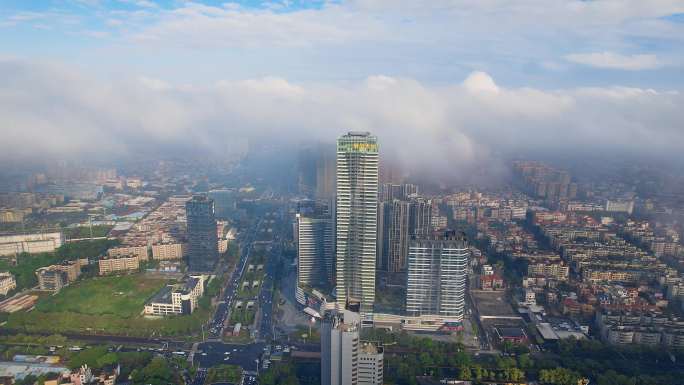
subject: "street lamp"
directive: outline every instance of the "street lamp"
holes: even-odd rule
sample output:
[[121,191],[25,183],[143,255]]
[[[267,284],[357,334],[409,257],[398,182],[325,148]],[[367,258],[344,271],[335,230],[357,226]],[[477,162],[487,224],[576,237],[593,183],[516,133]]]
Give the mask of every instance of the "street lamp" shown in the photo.
[[315,324],[316,320],[315,317],[312,316],[310,320],[309,327],[309,336],[311,336],[312,332],[312,325]]

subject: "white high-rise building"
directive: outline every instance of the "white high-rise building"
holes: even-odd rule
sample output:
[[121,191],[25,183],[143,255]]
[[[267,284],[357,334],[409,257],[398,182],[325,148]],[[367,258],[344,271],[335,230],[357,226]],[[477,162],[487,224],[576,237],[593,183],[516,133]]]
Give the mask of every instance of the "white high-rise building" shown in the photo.
[[383,381],[383,348],[372,343],[359,341],[360,324],[360,314],[347,310],[326,312],[321,328],[321,384],[326,385],[380,385]]
[[369,342],[361,342],[359,350],[358,363],[358,385],[382,385],[384,377],[384,348],[373,343]]
[[409,249],[407,283],[406,310],[410,316],[420,316],[431,315],[438,316],[446,322],[461,322],[463,318],[467,275],[467,269],[470,252],[463,236],[457,236],[452,232],[448,232],[444,235],[412,240]]
[[344,308],[347,301],[360,303],[360,312],[367,314],[372,313],[375,295],[376,252],[379,156],[377,138],[369,133],[350,132],[337,140],[336,225],[336,283],[338,307]]

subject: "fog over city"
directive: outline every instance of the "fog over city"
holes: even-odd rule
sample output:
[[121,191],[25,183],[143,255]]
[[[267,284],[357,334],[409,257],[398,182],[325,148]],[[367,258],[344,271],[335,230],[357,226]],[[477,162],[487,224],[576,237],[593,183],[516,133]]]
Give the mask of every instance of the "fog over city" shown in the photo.
[[222,155],[237,138],[249,138],[250,142],[266,140],[295,144],[306,141],[330,141],[344,130],[371,131],[380,137],[384,156],[397,159],[410,168],[440,169],[467,168],[492,158],[526,152],[545,151],[568,155],[592,150],[680,158],[683,145],[684,98],[679,91],[632,87],[580,87],[545,90],[529,87],[507,87],[499,84],[487,73],[475,70],[465,78],[443,85],[428,84],[409,78],[373,75],[361,80],[344,83],[294,82],[283,78],[269,77],[217,82],[202,86],[177,84],[146,77],[102,80],[91,74],[61,65],[46,65],[18,59],[1,60],[0,113],[4,119],[1,152],[4,158],[28,158],[39,154],[46,158],[89,156],[118,159],[142,152],[152,156],[177,151],[211,157]]

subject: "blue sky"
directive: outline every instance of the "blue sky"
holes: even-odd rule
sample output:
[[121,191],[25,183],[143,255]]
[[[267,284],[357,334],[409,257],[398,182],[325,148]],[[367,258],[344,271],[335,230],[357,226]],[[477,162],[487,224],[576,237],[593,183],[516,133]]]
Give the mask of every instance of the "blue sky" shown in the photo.
[[62,61],[89,68],[94,72],[155,76],[171,81],[205,82],[272,75],[299,81],[335,81],[356,80],[377,74],[412,78],[432,84],[458,82],[474,70],[483,70],[505,85],[547,88],[600,85],[616,85],[681,88],[684,83],[684,4],[680,1],[591,1],[531,0],[487,2],[448,0],[412,1],[245,1],[59,0],[4,0],[0,6],[0,54],[14,56]]
[[[237,136],[302,137],[328,140],[349,129],[374,131],[388,144],[412,143],[438,162],[428,167],[475,164],[502,151],[524,151],[541,146],[551,151],[655,151],[681,157],[684,150],[684,96],[684,1],[678,0],[380,0],[259,2],[116,0],[0,0],[0,114],[6,123],[1,127],[0,155],[29,156],[37,151],[56,156],[95,149],[120,155],[140,149],[141,143],[154,144],[160,150],[185,145],[220,153],[224,143]],[[49,132],[54,141],[34,141]]]

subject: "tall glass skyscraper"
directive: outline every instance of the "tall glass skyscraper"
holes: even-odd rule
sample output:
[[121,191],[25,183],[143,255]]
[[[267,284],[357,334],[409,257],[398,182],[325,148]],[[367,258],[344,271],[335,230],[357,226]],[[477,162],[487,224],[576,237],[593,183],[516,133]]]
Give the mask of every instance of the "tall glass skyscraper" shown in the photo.
[[189,271],[197,272],[208,272],[213,270],[218,260],[218,245],[217,226],[214,209],[214,201],[204,196],[194,196],[192,199],[186,202],[186,210],[188,241],[188,254],[187,259]]
[[327,206],[317,205],[314,210],[301,212],[296,215],[296,228],[298,262],[297,267],[297,278],[299,287],[307,286],[313,288],[330,290],[333,280],[334,244],[334,222]]
[[444,235],[415,239],[410,243],[408,261],[406,308],[407,314],[413,316],[433,315],[441,317],[448,322],[459,322],[463,319],[468,260],[470,253],[464,236],[447,231]]
[[377,222],[379,155],[377,138],[369,133],[350,132],[337,140],[336,187],[336,283],[338,306],[344,308],[347,301],[359,302],[361,313],[372,313],[375,296],[375,285]]

